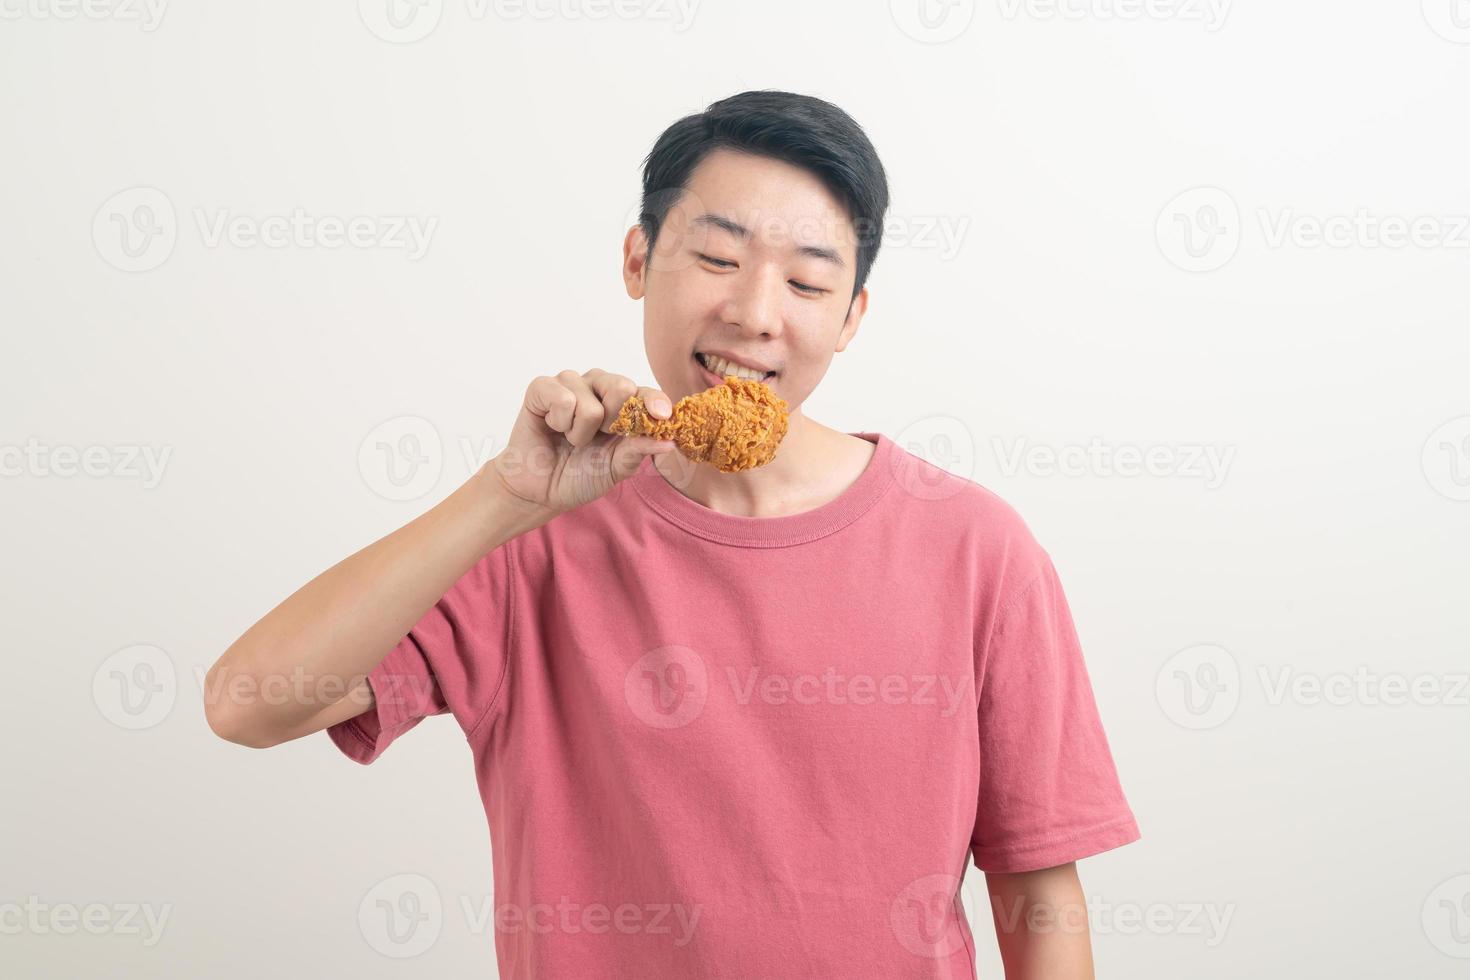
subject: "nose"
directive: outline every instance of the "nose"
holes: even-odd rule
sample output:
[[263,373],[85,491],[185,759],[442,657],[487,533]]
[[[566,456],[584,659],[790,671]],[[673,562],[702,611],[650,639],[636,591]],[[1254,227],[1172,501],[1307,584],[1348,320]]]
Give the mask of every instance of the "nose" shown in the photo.
[[723,313],[726,322],[740,327],[742,334],[748,337],[775,337],[781,334],[784,292],[784,280],[780,269],[762,269],[758,267],[731,278],[736,281]]

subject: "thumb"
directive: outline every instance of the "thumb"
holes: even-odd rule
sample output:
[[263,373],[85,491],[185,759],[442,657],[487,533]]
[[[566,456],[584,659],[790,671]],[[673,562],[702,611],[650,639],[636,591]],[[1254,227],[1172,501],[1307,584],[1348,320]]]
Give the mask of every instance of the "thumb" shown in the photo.
[[613,451],[611,463],[611,475],[614,482],[619,482],[631,476],[635,473],[645,457],[660,455],[675,449],[675,443],[671,440],[660,440],[650,436],[627,436],[620,438]]

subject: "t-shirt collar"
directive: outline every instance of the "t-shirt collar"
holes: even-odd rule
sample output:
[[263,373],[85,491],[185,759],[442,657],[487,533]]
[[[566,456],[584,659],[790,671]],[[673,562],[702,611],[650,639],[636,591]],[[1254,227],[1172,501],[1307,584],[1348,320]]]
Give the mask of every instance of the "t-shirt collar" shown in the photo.
[[697,536],[729,545],[752,547],[777,547],[801,544],[828,535],[850,524],[873,506],[894,483],[895,444],[882,433],[862,431],[847,433],[875,443],[875,452],[858,478],[836,498],[809,511],[776,517],[753,517],[721,513],[691,499],[670,484],[653,463],[653,457],[645,457],[632,477],[627,480],[650,507],[672,523]]

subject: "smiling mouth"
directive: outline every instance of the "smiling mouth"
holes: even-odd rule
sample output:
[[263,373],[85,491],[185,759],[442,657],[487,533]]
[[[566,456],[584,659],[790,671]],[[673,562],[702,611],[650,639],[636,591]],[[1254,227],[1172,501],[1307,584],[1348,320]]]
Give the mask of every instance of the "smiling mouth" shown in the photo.
[[717,377],[733,376],[739,378],[767,382],[774,378],[778,372],[772,371],[763,373],[702,352],[696,352],[693,357],[699,365]]

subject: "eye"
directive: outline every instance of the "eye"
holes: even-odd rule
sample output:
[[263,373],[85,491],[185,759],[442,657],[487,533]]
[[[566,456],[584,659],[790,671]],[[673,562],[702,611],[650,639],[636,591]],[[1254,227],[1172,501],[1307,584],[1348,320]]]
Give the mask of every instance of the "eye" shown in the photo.
[[[720,268],[736,268],[737,264],[732,261],[717,258],[700,252],[696,252],[697,257],[702,261]],[[821,295],[830,291],[826,289],[808,285],[795,280],[790,280],[791,284],[805,295]]]

